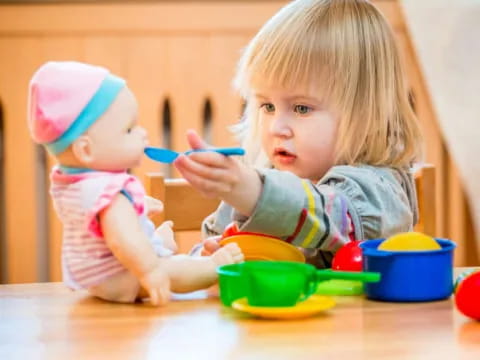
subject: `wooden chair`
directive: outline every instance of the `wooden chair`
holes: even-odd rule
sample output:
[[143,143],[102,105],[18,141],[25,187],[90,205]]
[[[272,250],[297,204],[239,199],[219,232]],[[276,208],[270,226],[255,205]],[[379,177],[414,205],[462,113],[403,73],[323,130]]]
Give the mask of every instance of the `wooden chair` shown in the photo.
[[173,221],[176,238],[180,253],[185,253],[189,251],[194,244],[198,243],[201,239],[200,230],[203,219],[217,208],[219,204],[219,200],[205,198],[183,179],[165,179],[161,173],[147,173],[145,181],[146,190],[147,194],[164,202],[164,212],[152,219],[156,226],[157,226],[166,219]]
[[436,224],[436,186],[435,167],[427,163],[415,172],[415,182],[418,201],[419,213],[419,221],[415,228],[416,231],[419,231],[431,236],[438,236]]
[[[160,200],[164,203],[165,211],[159,216],[153,219],[156,226],[166,219],[173,221],[180,253],[189,251],[192,246],[200,241],[200,228],[202,220],[216,209],[219,204],[218,200],[205,198],[201,195],[183,179],[164,179],[163,175],[159,173],[148,173],[146,176],[146,186],[147,194]],[[432,236],[436,236],[435,199],[435,168],[431,165],[424,166],[415,173],[415,182],[418,200],[419,212],[419,222],[414,229]]]

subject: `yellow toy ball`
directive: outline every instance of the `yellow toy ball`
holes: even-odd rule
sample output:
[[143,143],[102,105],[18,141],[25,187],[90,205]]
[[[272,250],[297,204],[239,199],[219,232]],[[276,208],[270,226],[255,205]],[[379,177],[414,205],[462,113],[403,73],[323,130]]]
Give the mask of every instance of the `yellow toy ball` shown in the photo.
[[421,233],[417,232],[407,232],[405,233],[400,233],[392,236],[380,243],[377,250],[392,251],[424,251],[439,250],[442,248],[435,239],[431,237]]

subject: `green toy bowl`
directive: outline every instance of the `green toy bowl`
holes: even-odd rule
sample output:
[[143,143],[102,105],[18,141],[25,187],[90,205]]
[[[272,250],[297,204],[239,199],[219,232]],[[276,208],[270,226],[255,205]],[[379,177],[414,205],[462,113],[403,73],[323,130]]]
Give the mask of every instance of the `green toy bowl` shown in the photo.
[[242,274],[242,270],[245,263],[240,263],[238,264],[233,264],[221,266],[217,268],[217,272],[219,277],[219,289],[221,302],[226,306],[231,306],[232,302],[238,299],[246,296],[247,288],[245,283],[246,279]]

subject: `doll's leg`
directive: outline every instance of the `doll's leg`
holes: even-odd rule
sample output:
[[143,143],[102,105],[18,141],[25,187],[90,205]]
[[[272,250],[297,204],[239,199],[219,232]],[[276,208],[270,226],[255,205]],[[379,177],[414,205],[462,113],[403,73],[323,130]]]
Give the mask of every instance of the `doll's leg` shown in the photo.
[[230,243],[218,250],[210,256],[193,257],[186,255],[177,255],[162,259],[163,264],[169,275],[171,288],[172,292],[178,292],[180,293],[193,291],[206,288],[214,284],[217,280],[216,267],[223,265],[242,262],[244,258],[243,254],[236,243]]
[[141,288],[138,280],[128,271],[125,271],[110,277],[100,284],[92,287],[88,289],[90,294],[92,295],[108,301],[124,303],[131,303],[135,302],[136,298],[141,296],[140,292]]

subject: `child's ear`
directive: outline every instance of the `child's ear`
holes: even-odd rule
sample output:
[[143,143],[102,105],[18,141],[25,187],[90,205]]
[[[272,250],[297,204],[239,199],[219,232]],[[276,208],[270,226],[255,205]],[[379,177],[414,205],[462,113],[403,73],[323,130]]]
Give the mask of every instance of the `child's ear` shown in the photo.
[[90,138],[86,135],[82,135],[73,142],[72,147],[72,151],[77,160],[83,164],[88,165],[92,163],[94,159],[94,155],[93,144]]

